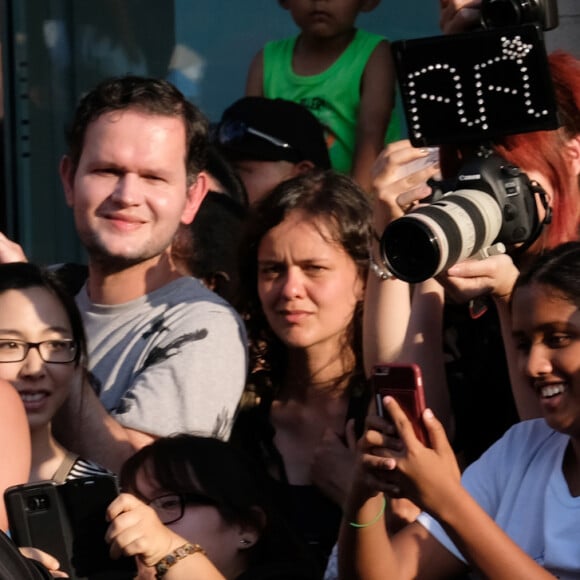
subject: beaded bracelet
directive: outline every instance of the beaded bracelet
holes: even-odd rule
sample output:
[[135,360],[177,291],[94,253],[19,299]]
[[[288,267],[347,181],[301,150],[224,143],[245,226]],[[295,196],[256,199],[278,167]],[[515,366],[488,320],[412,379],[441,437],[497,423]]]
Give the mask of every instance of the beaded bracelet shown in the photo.
[[162,579],[171,567],[184,558],[195,553],[199,553],[206,555],[205,550],[198,544],[185,543],[163,558],[155,564],[156,573],[155,577],[157,580]]
[[355,528],[366,528],[372,526],[380,520],[384,514],[386,507],[386,499],[383,494],[382,502],[382,506],[378,514],[369,522],[361,524],[354,522],[348,522],[349,525]]
[[369,268],[377,278],[381,281],[383,281],[395,278],[395,275],[388,269],[377,261],[374,257],[372,250],[371,249],[369,257]]
[[[371,244],[369,248],[369,268],[377,278],[381,281],[383,281],[395,278],[395,276],[387,267],[377,260],[375,258],[374,252]],[[376,242],[380,244],[380,238],[374,229],[373,231],[373,235]]]

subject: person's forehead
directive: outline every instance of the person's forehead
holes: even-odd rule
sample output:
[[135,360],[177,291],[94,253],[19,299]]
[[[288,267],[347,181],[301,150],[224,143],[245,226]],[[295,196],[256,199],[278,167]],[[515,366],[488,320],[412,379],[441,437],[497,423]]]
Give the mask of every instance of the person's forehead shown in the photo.
[[82,156],[101,156],[105,154],[114,155],[129,151],[140,152],[143,157],[143,161],[157,157],[161,160],[169,155],[176,158],[185,159],[187,152],[187,137],[184,123],[179,117],[164,115],[153,114],[137,110],[129,110],[107,112],[94,119],[87,127],[84,138]]
[[181,116],[167,114],[157,113],[138,107],[130,107],[128,108],[109,111],[105,111],[92,119],[87,126],[87,131],[90,127],[99,126],[121,124],[133,122],[140,123],[146,123],[150,125],[157,125],[161,127],[172,125],[179,128],[185,133],[185,121]]

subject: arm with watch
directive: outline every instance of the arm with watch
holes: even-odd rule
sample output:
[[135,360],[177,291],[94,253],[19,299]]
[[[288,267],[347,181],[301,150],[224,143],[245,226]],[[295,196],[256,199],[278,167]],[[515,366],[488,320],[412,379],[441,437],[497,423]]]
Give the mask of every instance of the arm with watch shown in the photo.
[[136,557],[139,568],[154,568],[156,579],[173,580],[189,580],[193,578],[202,578],[206,580],[225,580],[225,578],[209,560],[203,547],[195,543],[191,543],[162,523],[153,509],[131,494],[122,493],[110,505],[107,511],[107,516],[110,522],[106,537],[111,546],[111,556],[116,557],[123,555]]

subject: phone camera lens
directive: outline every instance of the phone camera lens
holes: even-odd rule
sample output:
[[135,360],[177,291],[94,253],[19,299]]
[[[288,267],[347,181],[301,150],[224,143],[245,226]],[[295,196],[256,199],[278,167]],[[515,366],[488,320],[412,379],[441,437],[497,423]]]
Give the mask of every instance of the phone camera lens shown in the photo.
[[35,496],[28,498],[27,503],[27,507],[29,511],[38,511],[47,509],[48,505],[48,497],[44,495],[38,495],[40,496]]

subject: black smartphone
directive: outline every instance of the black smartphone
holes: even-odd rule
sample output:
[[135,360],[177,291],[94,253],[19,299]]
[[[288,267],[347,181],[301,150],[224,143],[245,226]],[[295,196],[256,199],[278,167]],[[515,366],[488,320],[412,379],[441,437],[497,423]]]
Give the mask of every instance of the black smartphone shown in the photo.
[[109,547],[104,538],[109,524],[106,519],[106,509],[119,493],[116,477],[103,475],[76,479],[60,484],[45,482],[15,486],[6,490],[5,497],[11,534],[17,545],[36,547],[56,557],[59,561],[63,570],[74,580],[132,580],[138,571],[134,557],[124,557],[114,560],[109,556]]
[[4,493],[4,497],[8,518],[11,537],[18,546],[35,547],[57,558],[62,569],[73,579],[77,578],[71,563],[71,554],[72,536],[67,515],[58,490],[58,485],[51,481],[45,481],[34,483],[18,485],[7,488]]
[[377,413],[382,417],[386,416],[383,404],[384,397],[390,395],[397,401],[411,422],[417,437],[424,445],[429,446],[429,438],[422,419],[422,415],[426,407],[421,370],[417,364],[383,364],[374,366],[371,382],[376,401]]
[[119,494],[117,479],[113,476],[96,476],[71,480],[60,486],[60,492],[67,514],[72,534],[71,561],[77,576],[94,580],[132,580],[137,572],[136,563],[134,557],[122,557],[118,559],[112,559],[109,554],[110,547],[104,539],[109,523],[106,519],[106,511],[108,506]]

